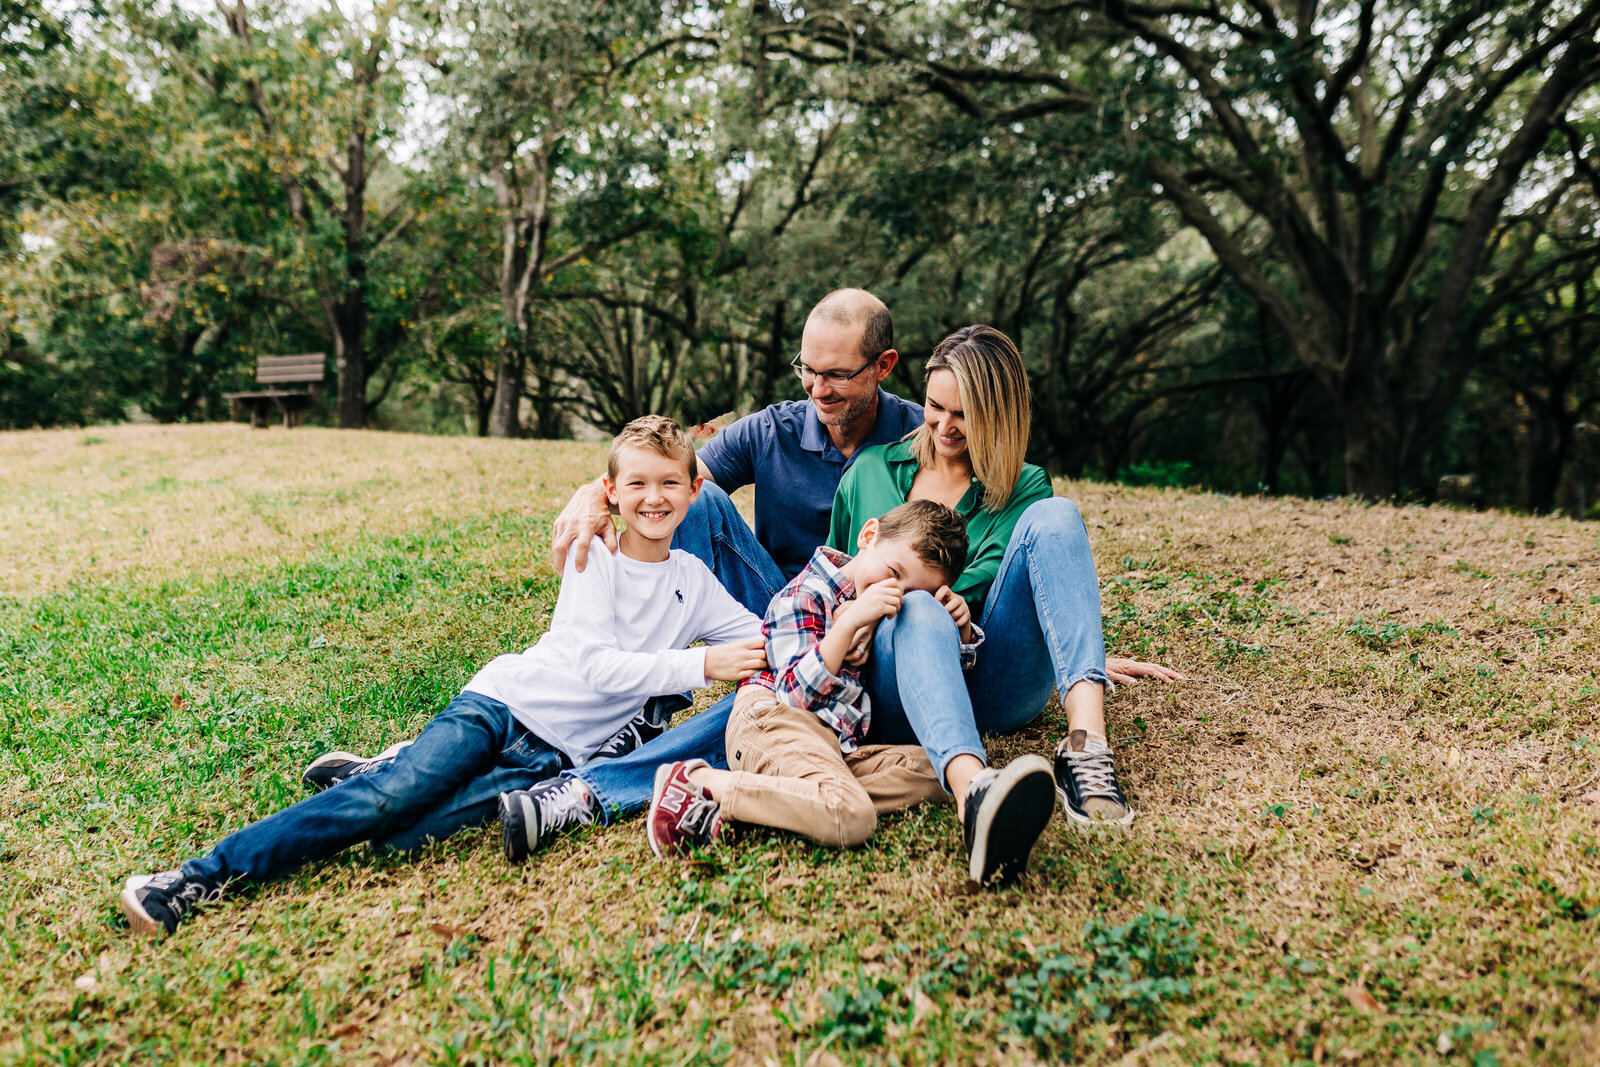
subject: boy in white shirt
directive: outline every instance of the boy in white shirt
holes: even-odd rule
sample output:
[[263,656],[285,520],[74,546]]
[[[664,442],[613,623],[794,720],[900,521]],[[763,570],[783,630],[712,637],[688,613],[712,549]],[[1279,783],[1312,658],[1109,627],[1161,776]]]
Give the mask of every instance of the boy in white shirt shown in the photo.
[[[500,815],[508,826],[504,796],[528,798],[527,788],[586,761],[654,697],[709,685],[712,679],[740,681],[766,665],[759,620],[733,599],[698,558],[669,546],[701,484],[692,442],[671,419],[650,415],[630,423],[612,443],[606,492],[626,524],[617,555],[595,550],[581,573],[570,556],[549,630],[539,642],[522,653],[500,656],[484,667],[414,741],[383,754],[330,788],[230,835],[203,858],[191,859],[174,871],[128,878],[121,905],[134,931],[153,937],[170,934],[197,904],[213,902],[240,884],[266,883],[362,841],[403,852]],[[701,639],[708,647],[686,647]]]

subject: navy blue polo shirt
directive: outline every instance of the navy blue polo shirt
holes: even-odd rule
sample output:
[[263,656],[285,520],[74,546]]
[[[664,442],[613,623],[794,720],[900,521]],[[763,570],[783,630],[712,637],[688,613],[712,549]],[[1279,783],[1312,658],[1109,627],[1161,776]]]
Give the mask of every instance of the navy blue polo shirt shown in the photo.
[[780,402],[741,418],[717,434],[697,454],[713,481],[728,493],[751,483],[756,485],[754,533],[786,577],[791,579],[806,565],[817,547],[828,542],[833,499],[844,473],[866,447],[895,442],[924,422],[922,406],[878,389],[878,416],[872,433],[848,459],[832,443],[809,400]]

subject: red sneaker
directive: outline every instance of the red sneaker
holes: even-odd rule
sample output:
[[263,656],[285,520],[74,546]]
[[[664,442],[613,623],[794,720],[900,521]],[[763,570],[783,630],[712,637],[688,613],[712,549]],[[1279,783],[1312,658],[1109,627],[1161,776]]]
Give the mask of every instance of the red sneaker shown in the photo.
[[690,780],[688,774],[697,768],[710,766],[703,760],[695,759],[660,766],[656,773],[652,798],[646,822],[648,840],[653,853],[660,858],[688,855],[693,848],[707,846],[718,840],[722,826],[720,807],[705,791]]

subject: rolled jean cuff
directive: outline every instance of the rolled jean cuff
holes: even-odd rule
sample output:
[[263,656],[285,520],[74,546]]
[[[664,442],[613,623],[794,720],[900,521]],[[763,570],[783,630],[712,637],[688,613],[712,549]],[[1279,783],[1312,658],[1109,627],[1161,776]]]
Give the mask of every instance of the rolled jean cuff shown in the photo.
[[962,755],[970,755],[975,757],[985,766],[989,766],[986,753],[982,746],[958,748],[944,754],[937,769],[940,784],[948,796],[955,796],[949,786],[946,774],[949,764],[956,758]]
[[572,776],[581,781],[590,792],[598,813],[600,825],[605,826],[609,825],[614,821],[612,805],[601,788],[591,778],[579,773]]
[[1072,674],[1060,687],[1060,692],[1063,700],[1070,689],[1080,682],[1087,681],[1099,683],[1107,695],[1115,692],[1115,685],[1110,680],[1105,670],[1097,667],[1089,667]]

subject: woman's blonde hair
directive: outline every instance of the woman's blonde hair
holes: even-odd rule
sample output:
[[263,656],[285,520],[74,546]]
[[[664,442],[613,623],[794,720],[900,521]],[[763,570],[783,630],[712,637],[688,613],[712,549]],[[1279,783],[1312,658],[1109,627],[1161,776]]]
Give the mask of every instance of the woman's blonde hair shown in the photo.
[[[1030,387],[1020,353],[1010,338],[994,327],[977,324],[959,329],[940,342],[925,365],[925,381],[935,372],[948,369],[957,380],[966,427],[969,459],[975,475],[985,488],[983,507],[996,513],[1006,505],[1020,475],[1029,439],[1031,415]],[[935,455],[931,430],[925,423],[909,435],[915,457],[921,467],[932,467]]]

